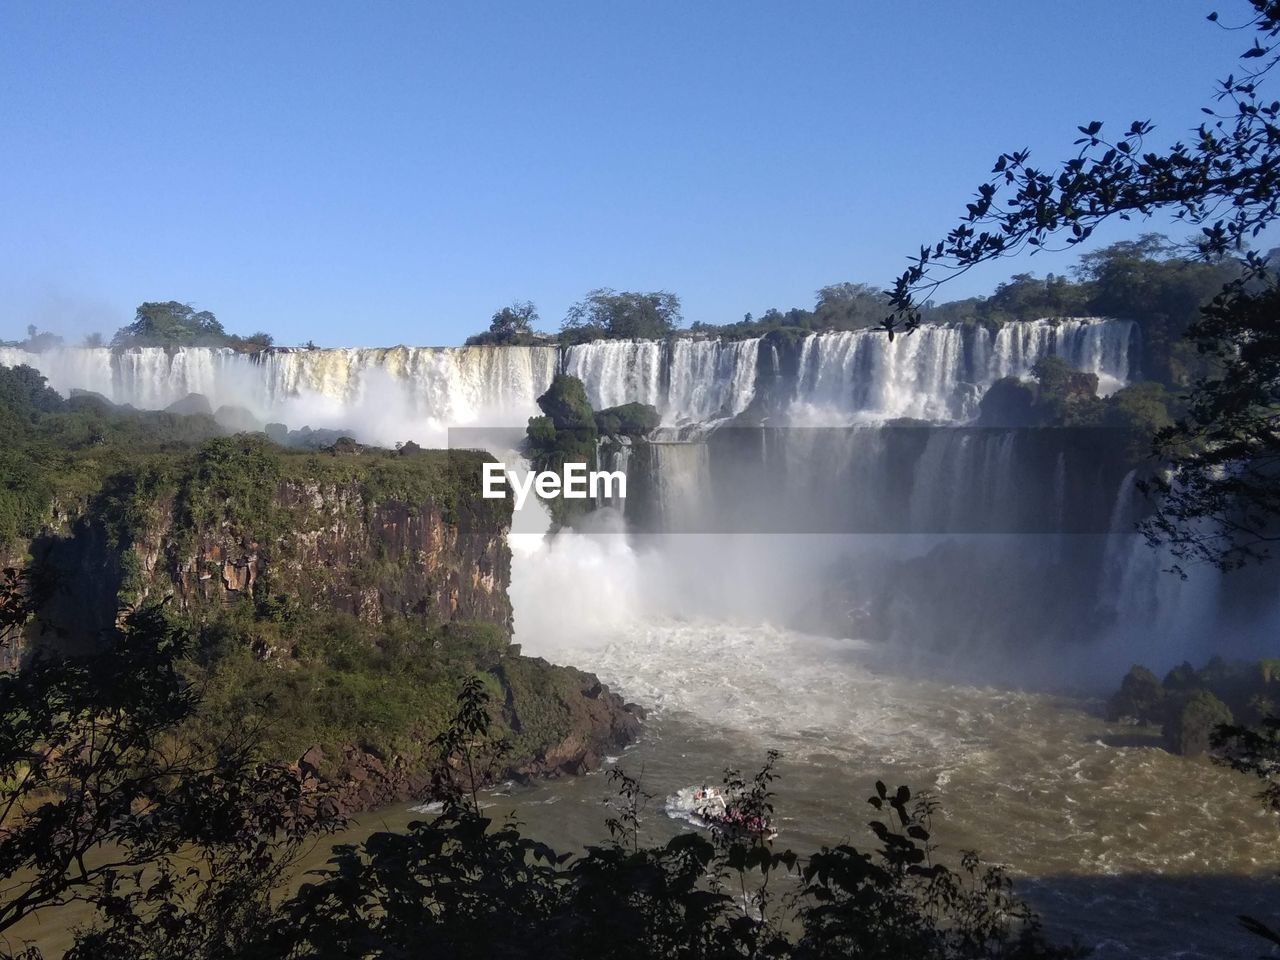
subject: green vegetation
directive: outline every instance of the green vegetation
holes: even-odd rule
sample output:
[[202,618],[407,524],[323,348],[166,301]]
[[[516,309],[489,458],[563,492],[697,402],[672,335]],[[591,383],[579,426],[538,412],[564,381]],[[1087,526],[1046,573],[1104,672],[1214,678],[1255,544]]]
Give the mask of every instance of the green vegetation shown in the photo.
[[599,434],[595,413],[591,407],[582,382],[574,376],[560,374],[554,378],[549,388],[537,401],[545,416],[530,418],[526,435],[526,450],[534,469],[558,471],[566,462],[585,463],[590,470],[596,464],[596,446]]
[[[78,901],[90,905],[98,922],[115,929],[80,930],[71,958],[217,956],[219,948],[247,941],[268,917],[279,886],[312,843],[342,823],[332,811],[324,813],[323,794],[304,796],[300,774],[283,766],[260,763],[254,756],[254,727],[246,721],[231,736],[206,746],[180,734],[199,706],[199,691],[183,678],[182,662],[190,651],[190,636],[159,607],[134,611],[98,651],[82,656],[36,655],[20,670],[0,675],[0,865],[5,884],[0,901],[0,932],[34,913]],[[11,946],[7,936],[0,954],[35,960],[40,951]],[[178,952],[156,950],[162,938]]]
[[[643,839],[644,786],[620,770],[610,775],[619,788],[605,839],[578,853],[559,852],[523,834],[516,822],[495,823],[483,815],[475,788],[493,777],[509,750],[487,682],[468,676],[431,747],[443,813],[398,833],[377,832],[360,844],[335,847],[332,863],[293,895],[280,888],[302,851],[343,824],[326,794],[298,770],[253,762],[240,739],[213,753],[179,750],[173,762],[161,745],[179,732],[199,698],[177,668],[188,641],[153,608],[124,626],[114,650],[83,661],[43,660],[28,670],[0,678],[1,760],[7,768],[34,755],[52,759],[34,775],[0,782],[0,801],[23,814],[0,827],[0,872],[9,884],[0,903],[0,932],[31,914],[77,899],[93,908],[90,921],[76,930],[69,960],[262,960],[416,955],[426,943],[439,956],[723,960],[748,957],[806,960],[918,957],[927,960],[1032,960],[1080,956],[1081,950],[1053,948],[1002,870],[966,853],[956,869],[942,863],[932,833],[937,801],[877,782],[872,796],[874,849],[864,853],[848,842],[804,856],[728,828],[650,846]],[[772,815],[775,754],[753,778],[726,770],[725,790],[743,818]],[[104,843],[113,853],[104,864],[88,854]],[[121,736],[93,736],[104,721]],[[33,946],[15,956],[39,960]]]
[[623,437],[633,440],[641,440],[659,426],[662,417],[652,405],[635,402],[598,410],[594,415],[597,431],[600,436],[617,439]]
[[1167,746],[1172,752],[1187,756],[1195,756],[1205,753],[1209,749],[1213,732],[1219,727],[1231,723],[1233,718],[1230,710],[1212,692],[1201,690],[1192,694],[1180,707],[1173,710],[1166,721],[1162,731]]
[[[259,435],[224,436],[210,417],[123,411],[87,397],[64,401],[30,367],[0,369],[0,548],[18,558],[41,532],[68,538],[80,517],[101,531],[121,565],[120,602],[135,604],[145,587],[133,546],[162,530],[166,554],[179,564],[197,553],[197,544],[250,544],[267,559],[268,582],[230,606],[190,596],[187,617],[199,654],[189,667],[208,691],[199,721],[211,734],[228,735],[249,716],[265,727],[264,749],[271,758],[295,756],[312,744],[366,743],[391,752],[410,749],[414,737],[433,731],[445,718],[458,674],[495,666],[509,640],[503,624],[441,624],[432,610],[374,625],[316,603],[329,570],[289,563],[290,538],[315,525],[311,497],[280,497],[280,490],[312,491],[333,517],[359,531],[382,504],[403,504],[408,514],[432,504],[448,523],[472,525],[492,535],[509,523],[508,504],[478,497],[482,453],[470,451],[372,450],[354,446],[319,452],[285,450]],[[375,555],[360,559],[371,586],[403,575],[388,559]],[[360,505],[365,513],[342,518],[340,502]]]
[[196,311],[191,305],[173,301],[161,302],[146,302],[138,306],[134,321],[117,331],[110,342],[114,348],[138,347],[225,346],[248,352],[264,349],[273,345],[272,335],[260,332],[244,337],[228,334],[212,312]]
[[1272,660],[1230,663],[1216,656],[1200,670],[1185,662],[1171,670],[1162,681],[1143,666],[1134,666],[1123,679],[1120,688],[1108,701],[1106,710],[1109,720],[1127,719],[1161,727],[1166,746],[1173,752],[1190,756],[1209,751],[1213,730],[1237,720],[1246,724],[1262,724],[1280,701],[1280,677]]
[[[597,462],[597,446],[599,435],[596,419],[581,381],[571,375],[559,374],[537,402],[544,415],[529,419],[524,449],[535,471],[560,471],[565,463],[584,463],[588,471],[596,468]],[[568,524],[573,517],[591,509],[590,501],[556,497],[547,503],[553,519],[558,524]]]
[[0,505],[0,551],[14,551],[55,520],[55,512],[78,514],[91,497],[102,491],[108,477],[135,469],[148,476],[196,443],[221,435],[222,431],[211,418],[158,413],[118,412],[102,401],[86,396],[65,401],[45,385],[43,377],[30,368],[21,367],[0,369]]
[[1082,245],[1106,222],[1163,214],[1200,230],[1187,250],[1200,262],[1174,261],[1157,239],[1113,246],[1081,263],[1107,294],[1098,305],[1107,310],[1137,309],[1150,329],[1148,372],[1170,384],[1190,386],[1185,414],[1158,435],[1158,446],[1172,468],[1146,485],[1160,500],[1141,528],[1152,544],[1167,544],[1178,562],[1204,562],[1226,570],[1269,559],[1280,534],[1280,497],[1275,480],[1280,453],[1280,279],[1272,259],[1249,248],[1280,216],[1280,100],[1268,99],[1264,84],[1280,59],[1280,2],[1250,0],[1247,22],[1234,29],[1251,30],[1253,39],[1217,86],[1213,104],[1203,106],[1195,134],[1159,150],[1149,144],[1155,124],[1141,118],[1111,134],[1096,120],[1078,126],[1077,153],[1052,169],[1033,167],[1029,148],[1001,154],[957,225],[939,240],[922,245],[892,286],[891,310],[883,325],[889,334],[915,329],[928,316],[927,304],[942,284],[972,267],[1054,244]]
[[537,343],[543,339],[532,329],[539,319],[536,307],[530,301],[516,301],[512,305],[504,307],[493,315],[488,331],[468,337],[466,341],[467,346],[488,345],[529,345]]
[[810,309],[794,307],[784,312],[771,307],[756,318],[748,312],[740,322],[721,325],[697,321],[690,326],[691,332],[740,339],[767,335],[775,331],[798,336],[814,332],[859,330],[877,326],[881,323],[889,308],[885,293],[872,285],[860,283],[843,282],[823,287],[816,292],[814,308]]
[[1058,356],[1048,356],[1037,362],[1028,381],[1009,376],[992,384],[979,403],[978,425],[996,427],[1048,427],[1103,428],[1114,432],[1122,454],[1133,464],[1153,461],[1153,442],[1158,433],[1172,424],[1179,408],[1177,397],[1156,382],[1142,381],[1127,386],[1103,399],[1096,395],[1098,383],[1096,375],[1076,371]]
[[[449,717],[460,676],[495,670],[510,651],[508,632],[498,624],[457,622],[434,625],[420,617],[396,617],[374,625],[342,611],[305,609],[291,594],[276,594],[267,599],[240,601],[193,626],[198,653],[188,667],[188,676],[205,691],[192,731],[204,742],[216,742],[247,721],[261,729],[261,754],[269,759],[296,758],[315,745],[331,758],[351,744],[383,757],[399,756],[421,765],[425,746]],[[527,762],[550,741],[540,741],[512,756],[512,762]]]
[[560,337],[562,343],[577,343],[603,338],[621,339],[632,338],[661,338],[673,333],[682,321],[680,298],[674,294],[664,291],[643,293],[614,291],[608,288],[600,288],[592,291],[569,309],[563,322]]
[[[559,472],[565,463],[584,463],[588,470],[596,469],[601,461],[601,442],[606,446],[604,460],[608,463],[608,451],[625,442],[640,442],[660,424],[660,416],[654,406],[638,403],[629,403],[597,411],[592,410],[582,381],[570,375],[556,375],[547,391],[537,400],[544,416],[530,418],[526,432],[525,451],[534,470]],[[548,506],[554,520],[559,524],[568,524],[574,517],[594,508],[590,500],[571,500],[557,496],[549,501]]]
[[131,534],[158,500],[177,499],[179,533],[224,525],[265,538],[288,529],[290,517],[273,506],[277,484],[290,481],[326,487],[355,487],[368,508],[390,501],[440,504],[446,516],[500,522],[494,502],[474,498],[483,454],[468,451],[378,450],[359,448],[353,455],[281,448],[260,434],[227,435],[211,417],[125,410],[86,395],[63,401],[35,370],[25,367],[0,368],[0,482],[0,548],[14,550],[55,521],[55,514],[79,516],[91,502],[120,542],[130,542]]

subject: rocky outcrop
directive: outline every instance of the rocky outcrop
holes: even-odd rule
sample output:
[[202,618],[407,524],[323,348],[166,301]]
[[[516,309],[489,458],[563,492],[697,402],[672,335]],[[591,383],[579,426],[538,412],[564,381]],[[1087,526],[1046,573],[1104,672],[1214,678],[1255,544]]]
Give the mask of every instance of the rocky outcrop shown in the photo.
[[[569,668],[555,667],[540,659],[505,660],[496,673],[509,691],[504,711],[508,725],[528,742],[536,738],[543,744],[512,764],[509,773],[517,777],[537,777],[584,773],[597,767],[606,755],[637,740],[644,712],[633,704],[626,704],[594,675]],[[536,671],[551,679],[541,691],[530,690],[527,677],[517,676],[517,670],[526,674]],[[556,727],[540,728],[540,714],[546,715],[549,698],[558,714]]]
[[[53,504],[50,522],[38,537],[13,552],[23,568],[55,588],[40,608],[30,639],[63,650],[91,648],[112,630],[123,609],[158,601],[222,646],[210,661],[193,664],[215,688],[220,681],[266,696],[264,709],[279,723],[262,749],[278,762],[305,752],[297,767],[349,812],[426,796],[433,759],[428,746],[446,722],[458,677],[482,675],[493,696],[496,734],[511,744],[504,777],[554,776],[584,772],[637,737],[641,715],[588,674],[523,656],[511,643],[509,502],[479,497],[482,454],[474,451],[376,450],[352,444],[311,453],[283,450],[261,437],[218,438],[178,454],[163,452],[106,468],[97,490]],[[195,729],[213,735],[242,722],[242,706],[235,696],[209,699]],[[325,647],[336,622],[344,644],[367,644],[369,650],[353,654]],[[253,656],[223,670],[226,653],[238,644]],[[315,690],[338,691],[330,702]]]
[[410,503],[398,500],[371,502],[358,483],[334,485],[288,480],[278,485],[272,504],[290,519],[286,529],[273,538],[239,534],[227,527],[201,532],[186,542],[175,536],[173,506],[160,510],[133,546],[141,567],[140,598],[170,595],[186,611],[208,602],[225,603],[264,592],[287,593],[308,606],[337,608],[375,623],[392,614],[423,614],[436,621],[473,620],[510,624],[511,615],[506,590],[510,569],[510,553],[502,526],[487,528],[451,522],[441,502]]
[[[536,715],[562,706],[570,722],[530,755],[512,757],[497,773],[496,780],[579,775],[599,767],[605,757],[638,739],[644,710],[633,704],[626,704],[593,675],[568,668],[553,667],[544,661],[518,659],[513,662],[546,674],[560,689],[553,705],[525,690],[517,695],[509,685],[507,699],[495,713],[495,721],[512,729],[518,740],[529,724],[537,724]],[[435,760],[424,741],[423,750],[415,756],[383,755],[353,744],[327,755],[319,746],[312,746],[294,765],[310,788],[335,800],[339,813],[349,815],[398,803],[429,801],[432,797],[432,771]],[[561,686],[559,681],[567,676],[569,683]],[[500,673],[500,678],[509,683],[510,677]]]
[[473,513],[444,497],[428,497],[418,502],[395,498],[375,499],[358,480],[341,483],[289,478],[276,482],[263,515],[196,526],[187,519],[179,493],[156,493],[123,537],[108,508],[97,502],[29,545],[34,568],[59,586],[41,617],[52,633],[70,637],[95,636],[113,624],[122,603],[167,599],[178,609],[193,615],[210,606],[283,595],[309,609],[338,609],[375,624],[393,615],[414,614],[438,623],[460,620],[496,622],[510,631],[511,610],[506,591],[510,573],[510,552],[506,542],[507,519],[488,512]]

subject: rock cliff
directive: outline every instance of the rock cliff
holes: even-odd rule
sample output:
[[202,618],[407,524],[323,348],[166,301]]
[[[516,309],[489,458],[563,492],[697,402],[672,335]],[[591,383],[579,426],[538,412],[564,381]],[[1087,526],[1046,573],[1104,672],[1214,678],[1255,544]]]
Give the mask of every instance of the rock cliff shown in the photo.
[[6,546],[8,558],[44,587],[27,643],[83,650],[110,633],[123,609],[162,601],[196,638],[191,669],[205,690],[196,736],[220,736],[255,717],[270,731],[264,750],[281,762],[306,754],[348,812],[424,796],[433,759],[428,745],[446,720],[461,676],[481,674],[494,692],[495,721],[511,744],[506,776],[552,776],[585,771],[636,738],[640,715],[588,674],[522,656],[511,641],[509,502],[478,496],[484,454],[475,451],[371,450],[351,443],[322,452],[285,450],[258,436],[240,435],[107,461],[72,494],[56,497],[41,531],[26,543]]

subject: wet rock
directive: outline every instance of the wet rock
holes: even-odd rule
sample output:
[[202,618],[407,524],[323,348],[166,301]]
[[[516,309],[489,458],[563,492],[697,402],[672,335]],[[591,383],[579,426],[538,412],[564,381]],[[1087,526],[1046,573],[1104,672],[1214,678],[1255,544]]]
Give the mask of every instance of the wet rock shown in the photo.
[[318,745],[314,745],[303,754],[299,761],[299,766],[304,774],[319,777],[325,760],[324,753]]
[[261,423],[247,408],[230,405],[225,405],[218,408],[213,414],[217,423],[225,429],[232,433],[250,433],[259,431],[263,428]]
[[203,395],[198,393],[190,393],[166,407],[164,412],[188,416],[197,415],[212,416],[214,412],[209,400]]

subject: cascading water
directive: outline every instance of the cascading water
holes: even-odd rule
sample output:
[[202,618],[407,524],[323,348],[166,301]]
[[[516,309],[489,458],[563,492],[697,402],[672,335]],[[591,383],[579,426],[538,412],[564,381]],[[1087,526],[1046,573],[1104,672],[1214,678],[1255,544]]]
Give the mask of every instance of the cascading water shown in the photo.
[[1027,378],[1039,358],[1059,355],[1074,368],[1098,375],[1100,392],[1106,396],[1128,382],[1130,370],[1130,344],[1136,328],[1132,322],[1115,320],[1042,320],[1004,324],[994,336],[982,326],[922,326],[913,333],[889,339],[879,330],[868,330],[808,336],[801,349],[792,422],[847,423],[850,415],[879,419],[907,417],[935,421],[965,420],[973,415],[982,392],[996,380],[1008,376]]
[[599,409],[631,402],[650,404],[659,411],[665,424],[704,423],[733,417],[745,410],[754,397],[759,340],[680,339],[666,343],[642,340],[600,341],[567,347],[563,364],[565,372],[582,380],[593,407]]
[[[603,342],[570,347],[271,351],[252,357],[220,349],[58,350],[36,354],[0,347],[0,363],[35,365],[61,392],[84,388],[139,407],[162,407],[192,392],[291,425],[351,427],[363,440],[444,439],[426,427],[522,425],[558,369],[581,377],[596,408],[635,401],[656,405],[668,429],[701,423],[701,442],[628,447],[612,454],[636,473],[651,471],[653,529],[689,530],[729,508],[734,534],[634,535],[617,509],[598,510],[580,529],[547,538],[548,514],[535,500],[518,516],[511,540],[515,638],[528,652],[593,670],[627,696],[654,708],[646,737],[625,762],[658,794],[716,775],[726,762],[749,767],[774,746],[784,752],[777,802],[784,842],[808,850],[856,830],[864,815],[846,803],[879,775],[940,794],[947,814],[936,835],[951,850],[973,848],[1011,864],[1055,928],[1095,944],[1098,958],[1253,955],[1205,922],[1265,908],[1272,894],[1217,881],[1278,867],[1265,853],[1275,831],[1231,772],[1148,749],[1114,746],[1132,732],[1104,724],[1073,699],[992,689],[992,682],[1018,672],[1059,685],[1088,675],[1113,681],[1133,657],[1160,669],[1212,634],[1217,582],[1204,577],[1188,592],[1128,530],[1136,516],[1135,481],[1088,444],[1072,446],[1052,433],[964,428],[985,386],[1004,376],[1027,376],[1037,360],[1052,353],[1097,376],[1105,393],[1129,380],[1134,326],[1122,321],[1033,321],[1000,328],[926,327],[891,341],[875,331],[808,336],[789,354],[774,341]],[[518,812],[536,836],[598,841],[600,790],[591,778],[538,785]],[[833,608],[846,616],[835,640],[777,625]],[[793,425],[777,431],[730,427],[724,420],[760,409],[768,399],[767,423]],[[943,426],[886,426],[903,416]],[[651,818],[646,831],[682,829]]]
[[494,347],[422,348],[400,347],[268,351],[251,356],[225,348],[60,349],[37,353],[0,347],[0,365],[26,364],[40,370],[60,392],[84,389],[144,409],[161,409],[192,393],[204,395],[215,409],[225,405],[246,408],[262,422],[279,421],[291,426],[348,428],[370,442],[388,443],[409,438],[444,443],[444,430],[453,426],[521,426],[537,412],[536,399],[547,389],[557,369],[559,355],[556,347]]
[[1137,325],[1130,321],[1093,319],[1046,320],[1004,324],[997,332],[990,350],[987,371],[990,381],[1007,376],[1028,377],[1037,360],[1048,355],[1059,356],[1075,369],[1099,375],[1099,394],[1108,395],[1121,387],[1131,378],[1131,346],[1137,333]]
[[[633,402],[653,404],[668,424],[717,422],[745,412],[756,395],[761,340],[677,339],[670,341],[600,341],[568,347],[527,347],[275,349],[251,356],[225,348],[64,348],[35,353],[0,346],[0,365],[33,365],[60,391],[87,390],[145,409],[161,408],[193,392],[206,396],[214,407],[238,404],[260,417],[298,425],[297,417],[314,411],[347,410],[372,394],[381,402],[392,396],[405,413],[447,424],[521,425],[558,367],[582,380],[594,408]],[[1128,381],[1133,323],[1113,320],[1041,320],[1005,324],[994,337],[981,327],[927,326],[892,341],[876,330],[810,335],[803,340],[794,390],[793,422],[813,422],[807,412],[820,409],[842,423],[855,417],[960,420],[972,414],[971,387],[984,387],[1002,376],[1026,376],[1040,356],[1060,355],[1076,368],[1098,374],[1104,394]],[[768,345],[770,370],[778,372],[777,347]]]

